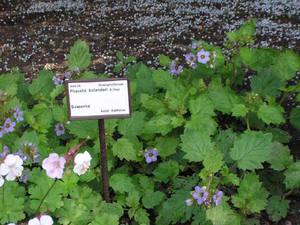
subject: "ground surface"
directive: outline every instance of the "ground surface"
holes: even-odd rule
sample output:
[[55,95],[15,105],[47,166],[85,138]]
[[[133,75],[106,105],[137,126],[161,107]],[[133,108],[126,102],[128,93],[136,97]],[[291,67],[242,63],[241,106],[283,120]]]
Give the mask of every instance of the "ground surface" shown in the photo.
[[6,71],[14,66],[18,66],[30,75],[34,75],[36,71],[44,67],[45,63],[54,63],[59,67],[63,67],[65,55],[76,39],[80,38],[89,42],[94,56],[94,69],[98,72],[110,71],[115,58],[116,51],[121,51],[128,55],[134,55],[151,64],[159,53],[166,53],[174,56],[184,51],[186,45],[190,44],[192,39],[202,39],[215,44],[221,45],[225,37],[225,33],[238,27],[246,20],[254,17],[258,18],[258,23],[257,35],[259,39],[258,46],[288,47],[300,52],[300,17],[298,13],[300,9],[300,0],[255,0],[251,1],[245,0],[236,1],[226,0],[97,0],[46,0],[42,1],[34,0],[7,0],[0,4],[0,49],[2,53],[2,60],[0,64],[0,72]]

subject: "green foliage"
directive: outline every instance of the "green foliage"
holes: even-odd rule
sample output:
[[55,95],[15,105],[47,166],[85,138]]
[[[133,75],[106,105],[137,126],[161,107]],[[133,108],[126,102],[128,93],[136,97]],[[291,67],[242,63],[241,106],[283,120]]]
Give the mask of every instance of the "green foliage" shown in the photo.
[[[136,58],[117,53],[117,64],[113,72],[125,71],[131,83],[131,95],[132,117],[125,119],[105,120],[105,126],[111,203],[106,203],[102,200],[101,191],[102,182],[99,167],[99,136],[97,120],[68,121],[66,93],[64,85],[54,85],[53,78],[55,71],[42,70],[37,78],[30,83],[26,81],[21,73],[16,70],[0,76],[0,126],[9,117],[16,123],[13,132],[5,133],[0,138],[0,154],[6,145],[14,155],[26,143],[32,143],[34,151],[27,154],[38,151],[41,161],[35,164],[31,160],[23,162],[24,174],[29,170],[29,182],[20,184],[5,180],[4,186],[0,188],[0,223],[26,223],[37,214],[48,214],[52,216],[56,224],[93,225],[121,224],[126,223],[143,225],[154,224],[160,225],[179,224],[204,225],[225,225],[260,224],[262,210],[266,210],[270,219],[276,222],[287,216],[290,202],[284,199],[287,195],[293,195],[295,189],[300,188],[300,163],[293,160],[294,146],[290,141],[295,139],[296,129],[288,130],[292,126],[300,131],[300,114],[299,107],[286,108],[286,99],[294,95],[299,102],[300,84],[290,86],[290,81],[299,69],[299,55],[291,51],[283,51],[253,47],[255,35],[255,21],[251,20],[238,30],[227,35],[226,54],[218,46],[217,48],[199,40],[197,49],[190,49],[195,54],[202,49],[210,52],[211,60],[207,65],[197,64],[196,69],[187,68],[186,62],[182,73],[178,76],[170,75],[169,68],[171,57],[159,55],[160,68],[151,68],[142,63],[136,63]],[[98,74],[87,70],[91,60],[88,44],[77,40],[68,55],[68,65],[73,74],[72,79],[84,79],[107,78],[108,74]],[[42,168],[43,161],[51,152],[55,152],[69,160],[65,165],[63,178],[58,180],[50,179]],[[75,155],[79,152],[88,151],[92,157],[91,164],[87,172],[80,176],[74,173],[73,156],[67,155],[67,151],[81,142],[84,143]],[[187,206],[196,185],[207,187],[209,203],[199,205],[195,200],[191,206]],[[157,149],[158,159],[150,164],[145,161],[144,149]],[[212,197],[219,189],[224,192],[221,204],[217,206]],[[55,130],[56,123],[62,123],[66,129],[64,135],[57,136]],[[16,121],[14,114],[16,106],[22,109],[24,121]],[[250,74],[254,76],[250,80],[251,88],[243,86],[243,79]],[[268,190],[273,196],[268,199]],[[4,201],[1,197],[4,190]]]
[[19,185],[15,182],[6,182],[0,189],[1,194],[0,209],[1,213],[0,214],[0,220],[1,224],[7,224],[5,223],[15,222],[15,223],[25,218],[24,210],[25,206],[25,199],[24,197],[25,193],[25,189],[21,186]]
[[89,48],[86,42],[79,40],[77,40],[74,44],[70,51],[70,55],[69,53],[67,57],[68,59],[68,63],[69,69],[73,70],[78,68],[80,69],[84,69],[89,66],[89,65],[91,62],[91,55],[89,51]]
[[273,196],[269,199],[267,208],[266,210],[269,216],[272,221],[277,222],[281,219],[285,217],[286,217],[289,207],[289,201],[281,198],[280,196]]
[[285,175],[285,179],[284,183],[285,183],[287,189],[291,189],[300,188],[300,175],[299,177],[300,169],[300,162],[298,161],[290,165],[289,166],[285,172],[284,175]]
[[262,163],[263,162],[270,158],[271,151],[272,147],[272,135],[268,133],[266,134],[261,132],[253,131],[246,131],[234,142],[234,146],[231,150],[230,155],[233,160],[237,161],[237,164],[240,169],[247,170],[247,169],[252,170],[260,168],[263,168]]
[[244,214],[257,213],[266,208],[267,204],[267,201],[268,193],[259,181],[259,177],[254,173],[248,173],[250,174],[246,174],[242,181],[241,180],[240,186],[238,189],[238,193],[232,196],[232,201],[235,207],[240,208]]

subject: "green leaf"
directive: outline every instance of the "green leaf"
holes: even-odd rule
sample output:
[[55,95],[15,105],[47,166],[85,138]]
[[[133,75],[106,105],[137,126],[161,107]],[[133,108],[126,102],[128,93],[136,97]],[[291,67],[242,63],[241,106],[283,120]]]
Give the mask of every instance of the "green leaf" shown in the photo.
[[272,67],[273,71],[275,71],[278,77],[282,80],[288,80],[293,78],[296,74],[296,72],[300,70],[300,58],[298,54],[291,51],[285,50],[287,51],[282,52],[276,57],[274,61],[274,65]]
[[150,225],[150,222],[149,215],[146,210],[140,208],[140,209],[137,210],[134,216],[135,221],[139,224],[142,225]]
[[1,197],[0,204],[0,222],[1,224],[5,224],[13,222],[16,223],[24,219],[25,219],[24,208],[25,210],[25,197],[24,199],[25,193],[25,189],[17,183],[15,182],[5,182],[5,184],[1,187],[0,188]]
[[296,128],[296,129],[300,131],[300,108],[298,107],[299,108],[294,108],[292,109],[289,117],[291,125]]
[[162,88],[166,90],[170,90],[176,88],[176,82],[172,76],[171,77],[170,73],[164,70],[158,69],[153,71],[153,80],[155,83],[157,87]]
[[110,184],[110,185],[115,192],[126,193],[127,191],[127,193],[131,192],[135,190],[135,186],[134,186],[132,178],[127,175],[127,174],[116,173],[112,175],[109,180]]
[[218,134],[215,138],[215,140],[217,148],[218,149],[223,153],[225,162],[228,163],[232,163],[233,161],[229,153],[230,153],[230,149],[232,148],[237,137],[237,134],[232,131],[231,129],[226,129],[228,130],[220,130]]
[[152,78],[152,72],[146,65],[142,64],[140,64],[137,73],[136,71],[137,90],[136,88],[137,93],[144,93],[153,94],[155,91],[155,84]]
[[173,128],[172,123],[171,125],[172,120],[172,116],[170,115],[160,115],[152,117],[149,121],[148,120],[145,124],[143,132],[145,134],[152,134],[159,133],[163,135],[165,135],[169,133]]
[[227,203],[222,203],[220,206],[214,207],[207,210],[206,213],[208,219],[211,220],[213,225],[241,225],[241,220],[239,215],[233,211]]
[[265,209],[267,205],[267,201],[268,193],[262,185],[263,184],[259,181],[259,177],[254,173],[248,173],[250,174],[246,174],[242,181],[241,180],[240,186],[238,189],[238,193],[232,196],[232,201],[235,207],[239,208],[246,214],[255,213],[259,213],[260,211]]
[[125,119],[119,121],[118,131],[123,135],[126,137],[130,137],[129,138],[133,136],[139,135],[142,133],[144,125],[144,120],[146,115],[145,112],[141,112],[138,111],[134,112],[131,118]]
[[209,86],[209,96],[214,105],[215,108],[220,111],[224,113],[231,113],[232,109],[234,106],[234,105],[239,103],[239,99],[237,95],[228,87],[223,87],[221,83],[221,81],[216,80],[212,82],[211,82]]
[[168,108],[167,110],[166,106],[163,101],[159,99],[154,97],[147,94],[141,94],[140,96],[140,100],[143,107],[153,113],[158,115],[161,114],[167,113]]
[[62,123],[67,121],[68,120],[68,116],[67,109],[65,105],[54,105],[52,111],[53,115],[53,119],[57,121],[58,122]]
[[89,137],[93,139],[99,138],[98,137],[98,130],[97,121],[89,120],[85,120],[87,121],[73,121],[68,124],[67,125],[68,130],[69,128],[70,133],[74,135],[79,138],[85,138]]
[[292,164],[293,160],[293,158],[290,154],[290,152],[288,146],[285,146],[280,143],[276,142],[273,144],[272,152],[270,157],[267,161],[271,164],[271,168],[278,171],[281,171],[288,167],[288,166]]
[[270,69],[264,69],[258,72],[258,74],[251,79],[251,86],[252,92],[256,93],[264,97],[268,97],[269,96],[274,97],[278,96],[279,92],[279,89],[283,87],[284,86],[284,82],[277,77],[273,70],[269,68]]
[[155,207],[156,206],[160,205],[163,200],[164,200],[165,196],[166,195],[162,192],[158,191],[153,192],[151,191],[147,191],[143,197],[142,200],[142,202],[145,208],[150,209]]
[[10,96],[14,96],[17,94],[18,90],[18,82],[21,80],[22,76],[18,71],[12,71],[12,72],[4,74],[1,74],[0,79],[0,92],[3,91],[9,95]]
[[119,225],[119,220],[118,216],[117,216],[113,214],[106,213],[102,213],[102,214],[96,216],[94,221],[88,225]]
[[299,177],[300,171],[300,161],[296,161],[298,162],[295,162],[288,167],[284,174],[285,175],[285,179],[284,182],[287,189],[293,189],[300,188],[300,175]]
[[221,169],[224,164],[223,159],[223,155],[220,151],[213,149],[213,150],[208,152],[205,157],[203,163],[205,170],[209,172],[210,173],[216,173]]
[[269,125],[270,124],[280,124],[285,122],[283,115],[284,110],[279,106],[275,106],[264,104],[260,106],[258,112],[257,111],[258,118],[259,118]]
[[205,134],[198,131],[186,131],[181,137],[182,145],[181,143],[182,151],[186,153],[184,157],[186,159],[190,161],[191,162],[201,162],[205,157],[208,152],[213,150],[213,145],[211,141],[209,136]]
[[157,168],[153,171],[154,177],[155,175],[156,180],[166,183],[170,180],[177,176],[179,173],[179,165],[176,161],[170,160],[168,161],[166,161],[159,164]]
[[160,157],[165,158],[176,153],[176,150],[179,144],[179,139],[174,137],[163,136],[161,137],[156,138],[155,143],[156,141],[156,148],[158,151]]
[[286,217],[289,207],[289,201],[281,198],[280,196],[273,196],[269,199],[267,208],[266,210],[269,216],[272,221],[277,222],[281,219]]
[[52,80],[53,76],[52,72],[47,70],[43,70],[39,72],[39,75],[37,79],[34,79],[31,85],[29,85],[28,89],[31,95],[36,99],[41,97],[42,96],[46,97],[50,96],[50,94],[55,87],[55,86]]
[[285,144],[289,143],[291,139],[291,135],[286,131],[283,130],[275,127],[276,128],[268,127],[265,131],[272,134],[273,138],[273,141],[276,141],[281,143],[285,143]]
[[200,95],[195,99],[193,101],[193,99],[189,101],[189,109],[192,115],[206,116],[210,117],[215,115],[214,111],[214,107],[213,103],[209,98],[207,95]]
[[179,190],[168,199],[167,200],[163,202],[161,209],[159,210],[159,214],[156,220],[156,225],[164,225],[180,223],[181,220],[184,220],[188,210],[184,202],[189,197],[190,193],[187,191],[183,190]]
[[80,69],[84,69],[89,66],[89,65],[91,62],[91,55],[89,51],[89,48],[86,42],[79,40],[77,40],[71,48],[70,51],[70,55],[69,53],[67,57],[68,59],[68,63],[69,69],[73,70],[78,68]]
[[134,191],[129,193],[127,198],[126,199],[126,205],[132,208],[137,209],[139,206],[139,201],[141,197],[139,193],[140,192]]
[[64,202],[63,207],[57,210],[56,214],[59,218],[59,223],[65,225],[71,224],[76,225],[88,224],[91,220],[92,215],[89,212],[89,211],[88,207],[82,204],[77,203],[71,199],[65,199]]
[[185,126],[186,130],[193,130],[206,135],[213,135],[216,131],[217,127],[217,123],[216,122],[212,117],[199,115],[192,115],[191,120],[187,121]]
[[257,131],[246,131],[234,142],[234,146],[231,150],[230,155],[233,160],[237,161],[237,164],[240,169],[247,170],[247,169],[252,170],[256,169],[263,168],[262,163],[270,158],[272,147],[272,135],[268,133],[267,134]]
[[171,58],[170,60],[169,56],[163,55],[159,55],[159,62],[161,66],[169,66],[170,62],[171,64]]
[[[46,212],[48,211],[53,212],[57,209],[63,206],[62,195],[64,190],[62,187],[62,182],[58,180],[56,181],[55,180],[48,177],[47,176],[44,171],[42,171],[38,169],[34,169],[31,174],[29,181],[32,183],[29,187],[28,193],[30,194],[30,208],[33,212],[37,209],[39,205],[43,198],[43,203],[40,208],[40,212]],[[47,193],[50,188],[51,188],[51,190],[48,194],[46,198],[45,197]],[[54,184],[55,181],[56,183]]]
[[241,44],[250,43],[254,41],[256,28],[256,20],[253,19],[246,22],[237,30],[230,32],[227,33],[228,40],[232,42],[240,42]]
[[118,157],[120,160],[124,159],[128,161],[135,161],[138,159],[137,154],[140,149],[136,149],[133,143],[129,140],[125,138],[121,137],[123,138],[118,139],[113,145],[112,149],[113,155]]
[[248,109],[245,105],[241,104],[235,104],[232,109],[232,116],[237,117],[245,117],[249,110]]

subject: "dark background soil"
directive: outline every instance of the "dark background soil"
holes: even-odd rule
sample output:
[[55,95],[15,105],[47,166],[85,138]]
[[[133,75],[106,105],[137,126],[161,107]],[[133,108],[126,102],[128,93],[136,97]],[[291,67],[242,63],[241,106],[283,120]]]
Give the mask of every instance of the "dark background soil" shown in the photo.
[[[120,50],[126,55],[133,55],[150,65],[157,66],[157,56],[162,53],[175,57],[185,52],[192,39],[204,40],[213,44],[222,46],[226,32],[236,29],[245,21],[252,18],[257,18],[257,41],[256,46],[261,46],[279,48],[289,48],[300,53],[300,1],[287,1],[239,0],[235,1],[227,0],[109,0],[46,0],[42,1],[34,0],[0,0],[0,73],[17,66],[26,73],[27,78],[31,79],[36,76],[36,72],[48,64],[52,66],[58,71],[66,70],[65,56],[74,42],[78,39],[86,40],[89,44],[93,55],[93,64],[90,68],[99,73],[105,72],[110,73],[116,61],[115,53]],[[294,195],[292,199],[292,208],[288,218],[279,224],[300,225],[300,201]],[[300,136],[298,132],[289,127],[284,127],[294,135],[290,146],[296,158],[300,159]],[[286,101],[286,107],[293,102]],[[272,224],[268,221],[263,224]]]

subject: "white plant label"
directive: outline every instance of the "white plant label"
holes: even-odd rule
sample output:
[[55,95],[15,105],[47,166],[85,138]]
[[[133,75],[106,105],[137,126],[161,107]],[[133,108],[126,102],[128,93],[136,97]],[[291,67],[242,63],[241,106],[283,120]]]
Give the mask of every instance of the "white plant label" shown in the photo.
[[129,81],[126,79],[116,79],[112,80],[83,81],[73,81],[67,83],[68,98],[69,114],[70,119],[93,119],[114,118],[118,118],[129,117],[131,112],[130,107],[129,85]]

